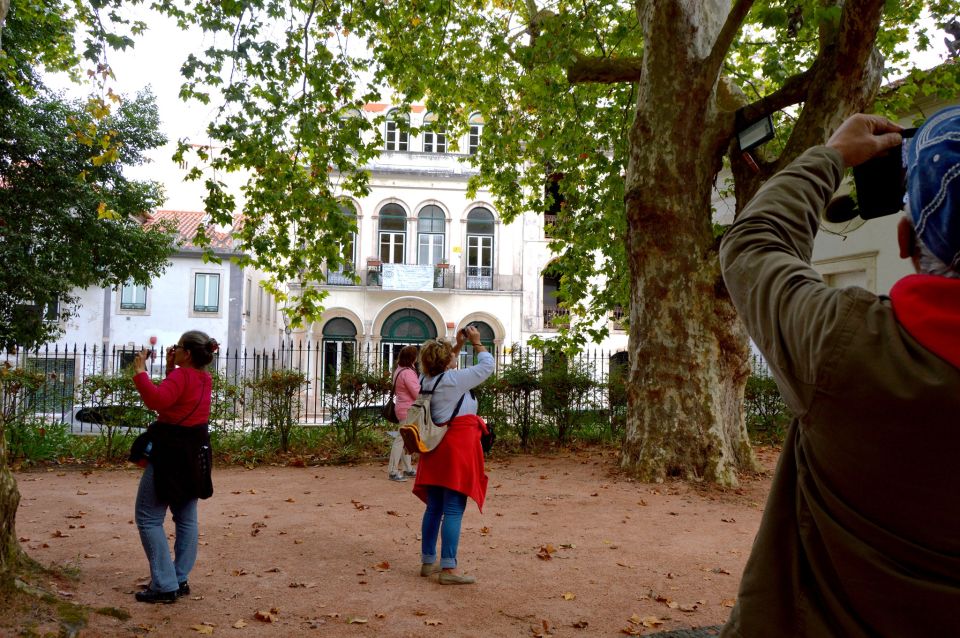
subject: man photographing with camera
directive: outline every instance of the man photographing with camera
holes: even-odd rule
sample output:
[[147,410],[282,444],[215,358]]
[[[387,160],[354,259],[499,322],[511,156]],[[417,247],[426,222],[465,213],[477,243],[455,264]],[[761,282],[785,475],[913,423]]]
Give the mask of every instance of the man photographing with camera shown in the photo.
[[[769,636],[816,637],[934,636],[955,634],[956,609],[960,608],[960,471],[956,468],[960,435],[960,107],[948,108],[932,116],[910,140],[901,140],[900,127],[877,116],[855,115],[844,122],[825,146],[813,147],[766,183],[727,232],[720,251],[724,278],[742,321],[764,356],[793,416],[760,527],[741,582],[737,603],[722,636],[752,638]],[[885,297],[857,287],[830,289],[810,264],[820,214],[843,179],[844,170],[887,152],[900,152],[901,141],[906,172],[906,213],[897,230],[901,257],[911,259],[918,274],[902,278]]]

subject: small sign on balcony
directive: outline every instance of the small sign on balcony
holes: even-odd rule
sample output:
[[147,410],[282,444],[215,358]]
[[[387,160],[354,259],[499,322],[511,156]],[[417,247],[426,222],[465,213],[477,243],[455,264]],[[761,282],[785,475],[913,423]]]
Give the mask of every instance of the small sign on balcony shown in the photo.
[[432,291],[434,287],[434,265],[382,264],[382,290]]

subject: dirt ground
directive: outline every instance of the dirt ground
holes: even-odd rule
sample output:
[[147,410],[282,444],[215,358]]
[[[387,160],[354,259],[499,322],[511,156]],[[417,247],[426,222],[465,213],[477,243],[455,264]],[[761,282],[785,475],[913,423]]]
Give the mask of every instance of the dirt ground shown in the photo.
[[[132,515],[139,472],[137,468],[92,471],[45,469],[17,474],[22,501],[18,516],[18,536],[31,556],[43,563],[76,564],[80,570],[79,582],[57,585],[63,598],[95,607],[113,606],[130,612],[127,621],[91,613],[85,636],[188,636],[192,635],[263,636],[616,636],[722,624],[728,616],[769,487],[769,476],[745,477],[738,491],[699,487],[685,483],[641,484],[619,475],[613,453],[594,451],[551,456],[496,459],[488,463],[490,487],[482,516],[471,500],[464,518],[459,555],[461,571],[478,577],[475,586],[443,586],[419,575],[421,503],[411,492],[412,482],[389,482],[384,464],[331,467],[216,468],[214,497],[200,503],[201,548],[190,582],[193,594],[171,606],[135,603],[133,593],[150,578]],[[775,451],[758,451],[767,469],[776,462]],[[18,633],[9,617],[0,623],[0,632]]]

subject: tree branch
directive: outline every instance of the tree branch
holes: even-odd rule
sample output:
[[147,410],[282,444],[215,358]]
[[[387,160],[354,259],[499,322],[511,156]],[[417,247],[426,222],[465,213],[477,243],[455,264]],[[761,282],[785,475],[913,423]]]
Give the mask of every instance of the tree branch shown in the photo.
[[578,55],[576,62],[567,68],[567,79],[570,84],[595,83],[609,84],[613,83],[636,82],[640,80],[642,67],[642,58],[635,57],[615,58],[595,58]]
[[734,39],[739,31],[755,0],[737,0],[730,12],[714,44],[706,63],[705,72],[708,77],[716,77],[720,70]]
[[765,116],[803,101],[806,97],[812,79],[816,72],[816,62],[813,66],[799,74],[789,77],[778,90],[744,107],[743,112],[746,121],[751,122],[756,121]]

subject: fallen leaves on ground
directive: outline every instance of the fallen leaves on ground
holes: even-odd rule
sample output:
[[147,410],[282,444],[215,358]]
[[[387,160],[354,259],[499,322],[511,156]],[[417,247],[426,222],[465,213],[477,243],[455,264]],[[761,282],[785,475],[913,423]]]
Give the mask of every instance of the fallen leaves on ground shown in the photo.
[[550,625],[549,621],[545,620],[541,620],[541,626],[531,626],[531,632],[533,638],[544,638],[554,635]]
[[382,561],[373,566],[375,569],[382,572],[390,570],[390,563],[387,561]]
[[563,593],[562,598],[567,601],[573,600],[577,597],[574,593],[570,592],[567,592]]
[[254,618],[260,621],[268,623],[272,623],[277,621],[277,616],[279,613],[279,609],[272,607],[270,611],[259,610],[254,614]]
[[242,619],[237,621],[233,624],[233,628],[241,629],[247,626],[247,623],[243,620]]
[[574,628],[581,629],[587,628],[588,624],[589,625],[588,621],[584,620],[578,620],[570,625]]
[[241,568],[237,569],[232,570],[232,575],[235,576],[243,576],[248,574],[248,573],[245,569]]
[[370,509],[370,505],[366,505],[359,501],[355,500],[351,500],[351,502],[356,509],[361,511],[363,510]]
[[389,510],[386,513],[387,515],[399,517],[402,515],[398,512],[393,510]]
[[360,617],[353,617],[355,618],[350,618],[347,620],[347,624],[364,624],[368,623],[368,619]]
[[428,626],[437,626],[442,624],[442,620],[432,619],[424,619],[424,624]]
[[557,551],[551,544],[541,545],[536,556],[542,560],[551,560],[553,554]]
[[191,629],[200,634],[210,635],[214,633],[215,624],[205,622],[200,624],[191,626]]

